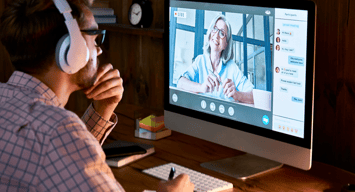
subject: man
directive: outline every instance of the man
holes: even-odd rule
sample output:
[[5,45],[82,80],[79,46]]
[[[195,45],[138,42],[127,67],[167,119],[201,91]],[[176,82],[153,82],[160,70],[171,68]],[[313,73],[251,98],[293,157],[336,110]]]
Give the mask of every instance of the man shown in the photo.
[[[0,83],[0,191],[124,191],[121,185],[116,181],[112,172],[105,162],[105,155],[100,147],[117,122],[117,117],[114,113],[115,108],[121,100],[123,93],[122,81],[119,71],[108,64],[99,67],[97,57],[103,52],[95,41],[98,36],[98,25],[89,9],[90,3],[82,0],[73,0],[69,2],[73,16],[77,21],[89,51],[89,59],[86,65],[76,73],[70,74],[63,72],[57,64],[55,58],[55,47],[60,38],[68,32],[63,17],[56,8],[51,0],[14,0],[7,7],[2,16],[0,29],[1,41],[9,53],[13,65],[16,70],[5,85]],[[87,97],[94,100],[81,119],[75,114],[64,109],[70,94],[78,90],[83,90]],[[192,191],[194,186],[187,175],[180,175],[177,179],[159,184],[158,191]]]

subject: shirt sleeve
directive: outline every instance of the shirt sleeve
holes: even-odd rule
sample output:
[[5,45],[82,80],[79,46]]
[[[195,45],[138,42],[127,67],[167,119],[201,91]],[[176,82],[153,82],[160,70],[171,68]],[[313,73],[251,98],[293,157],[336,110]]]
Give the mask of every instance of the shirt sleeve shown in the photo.
[[43,162],[42,171],[40,171],[38,189],[40,191],[112,191],[125,192],[121,185],[117,182],[111,170],[105,162],[105,155],[100,145],[97,140],[85,127],[82,121],[77,117],[68,117],[54,130],[50,137],[50,139]]
[[111,132],[113,128],[114,128],[118,121],[117,115],[113,113],[110,120],[109,121],[102,118],[102,116],[98,113],[97,113],[93,107],[93,104],[90,104],[90,105],[86,111],[81,119],[85,124],[87,128],[92,134],[99,142],[102,145],[107,137]]
[[195,61],[196,62],[192,63],[189,67],[187,67],[186,71],[182,73],[182,75],[178,78],[184,77],[190,80],[190,81],[197,82],[198,82],[199,78],[199,66],[201,61],[199,60],[201,60],[201,56],[198,56]]
[[234,71],[234,80],[237,91],[243,92],[247,92],[251,91],[254,87],[254,86],[247,77],[243,75],[243,74],[239,69],[236,64],[234,65],[230,65],[235,67]]

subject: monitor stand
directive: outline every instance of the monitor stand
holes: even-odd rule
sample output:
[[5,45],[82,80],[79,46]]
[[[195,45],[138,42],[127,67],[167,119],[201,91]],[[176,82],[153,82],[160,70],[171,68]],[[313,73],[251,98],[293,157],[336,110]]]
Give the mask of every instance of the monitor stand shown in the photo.
[[203,167],[238,179],[245,179],[261,174],[278,169],[284,164],[267,159],[253,155],[249,154],[244,154],[233,157],[199,164]]

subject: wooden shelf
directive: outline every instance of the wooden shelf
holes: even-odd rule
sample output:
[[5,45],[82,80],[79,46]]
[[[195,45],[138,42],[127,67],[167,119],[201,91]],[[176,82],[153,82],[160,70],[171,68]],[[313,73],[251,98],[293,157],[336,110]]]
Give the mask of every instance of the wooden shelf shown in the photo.
[[127,34],[140,35],[144,36],[148,36],[158,38],[163,38],[164,29],[152,28],[137,28],[130,25],[122,24],[99,24],[99,28],[102,29],[104,29],[108,31],[117,32]]

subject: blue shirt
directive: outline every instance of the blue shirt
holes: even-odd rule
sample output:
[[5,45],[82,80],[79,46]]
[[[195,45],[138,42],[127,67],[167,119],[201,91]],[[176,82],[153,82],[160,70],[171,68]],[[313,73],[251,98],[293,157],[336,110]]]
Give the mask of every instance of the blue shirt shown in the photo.
[[[239,69],[237,65],[233,60],[229,60],[229,61],[225,63],[221,61],[217,69],[217,74],[221,77],[222,83],[228,78],[232,80],[235,83],[236,91],[247,92],[251,91],[254,87],[252,83],[247,79]],[[208,54],[204,54],[196,57],[195,62],[186,69],[182,76],[194,82],[200,83],[202,84],[210,73],[213,71],[212,65]],[[216,89],[211,93],[204,93],[204,95],[211,96],[217,98],[227,99],[233,101],[234,101],[232,97],[228,98],[223,94],[223,90],[222,85],[220,85],[218,93]]]

